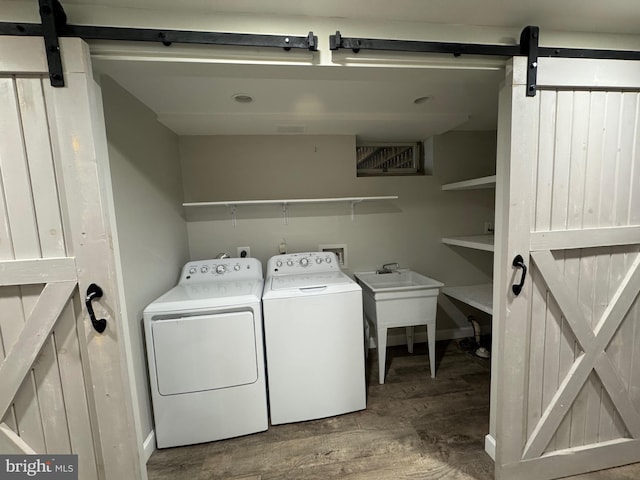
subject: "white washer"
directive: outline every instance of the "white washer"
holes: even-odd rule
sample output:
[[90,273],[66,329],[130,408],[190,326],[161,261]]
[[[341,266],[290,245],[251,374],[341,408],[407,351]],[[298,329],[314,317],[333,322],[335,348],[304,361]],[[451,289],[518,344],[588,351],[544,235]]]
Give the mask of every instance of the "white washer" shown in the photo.
[[335,253],[311,252],[273,256],[268,262],[263,299],[263,305],[270,413],[271,424],[291,423],[337,415],[366,408],[366,392],[362,295],[361,287],[341,271]]
[[266,430],[268,423],[262,325],[261,296],[263,284],[261,263],[255,258],[231,259],[188,262],[183,268],[178,285],[150,304],[144,311],[144,322],[157,446],[161,448],[219,440]]

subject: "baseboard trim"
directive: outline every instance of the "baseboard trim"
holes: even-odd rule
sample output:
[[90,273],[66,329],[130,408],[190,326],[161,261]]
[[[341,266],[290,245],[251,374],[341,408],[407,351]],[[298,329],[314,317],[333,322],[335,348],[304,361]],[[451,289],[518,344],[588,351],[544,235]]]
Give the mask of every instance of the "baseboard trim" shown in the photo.
[[146,438],[143,443],[144,463],[146,464],[149,460],[156,448],[155,431],[151,429],[151,431]]
[[485,437],[485,452],[495,461],[496,446],[496,442],[494,438],[491,434],[487,434]]

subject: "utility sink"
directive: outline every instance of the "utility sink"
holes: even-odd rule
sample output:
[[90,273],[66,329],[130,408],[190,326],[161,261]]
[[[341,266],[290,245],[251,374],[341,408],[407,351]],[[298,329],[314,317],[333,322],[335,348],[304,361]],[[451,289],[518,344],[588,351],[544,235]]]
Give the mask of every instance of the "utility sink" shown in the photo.
[[354,273],[354,277],[363,289],[363,310],[368,323],[372,326],[375,333],[379,367],[379,384],[385,383],[387,328],[406,327],[407,343],[409,352],[413,352],[413,334],[414,326],[426,324],[427,332],[431,377],[435,377],[435,345],[437,298],[444,284],[434,279],[408,269],[400,269],[387,273],[365,272]]
[[444,285],[444,284],[434,279],[408,269],[400,269],[387,273],[365,272],[355,273],[354,275],[361,287],[375,297],[392,298],[407,297],[401,292],[410,292],[436,289],[435,296]]

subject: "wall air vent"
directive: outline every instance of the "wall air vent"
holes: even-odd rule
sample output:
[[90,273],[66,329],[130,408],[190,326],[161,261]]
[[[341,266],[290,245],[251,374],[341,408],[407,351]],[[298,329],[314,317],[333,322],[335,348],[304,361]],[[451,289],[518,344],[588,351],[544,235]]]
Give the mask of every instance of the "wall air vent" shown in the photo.
[[419,175],[424,174],[422,148],[421,142],[414,143],[392,143],[360,144],[356,146],[357,172],[357,176],[396,175]]

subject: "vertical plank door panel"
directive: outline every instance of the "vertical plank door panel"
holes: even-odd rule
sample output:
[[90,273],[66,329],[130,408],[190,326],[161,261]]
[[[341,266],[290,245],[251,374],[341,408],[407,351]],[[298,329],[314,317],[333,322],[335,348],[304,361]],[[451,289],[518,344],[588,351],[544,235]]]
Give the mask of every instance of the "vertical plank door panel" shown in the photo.
[[553,191],[554,165],[553,159],[555,146],[553,140],[555,137],[555,132],[557,116],[557,96],[556,92],[550,91],[542,91],[540,94],[540,108],[539,115],[547,120],[539,125],[539,137],[546,140],[540,142],[538,150],[538,159],[536,168],[537,176],[535,194],[537,201],[531,203],[535,213],[533,218],[535,231],[550,231],[552,226],[551,219]]
[[[0,331],[2,335],[2,342],[4,349],[4,353],[0,360],[4,360],[18,337],[23,326],[23,318],[22,305],[20,299],[20,291],[18,287],[12,286],[0,287]],[[13,404],[4,416],[0,413],[3,422],[15,432],[18,432],[17,421]]]
[[18,97],[30,180],[32,187],[35,217],[37,222],[39,240],[43,257],[62,257],[66,254],[64,244],[59,202],[50,143],[42,140],[48,138],[49,134],[42,88],[42,79],[37,78],[20,78],[16,79]]
[[[13,243],[7,209],[5,201],[6,194],[5,192],[2,171],[2,165],[0,162],[0,260],[12,259],[15,258]],[[2,83],[0,83],[0,90],[2,87]]]
[[528,400],[527,405],[528,409],[527,432],[527,438],[531,435],[534,429],[541,417],[543,412],[546,407],[543,400],[543,392],[544,368],[542,368],[545,356],[546,314],[546,307],[547,289],[546,285],[536,269],[534,263],[530,267],[530,275],[532,286],[531,311],[531,338],[529,372]]
[[[33,369],[29,369],[28,373],[16,395],[13,402],[16,414],[19,436],[37,451],[46,451],[46,445],[44,435],[44,430],[42,424],[42,414],[37,396],[37,386]],[[27,320],[31,315],[34,307],[42,291],[42,285],[25,285],[20,288],[22,319],[23,325],[20,334],[22,335]],[[12,355],[17,354],[12,347]]]
[[60,379],[63,393],[71,447],[71,451],[78,454],[79,470],[79,475],[81,479],[94,480],[98,478],[97,462],[94,441],[90,440],[93,436],[91,429],[91,419],[86,392],[87,388],[84,376],[78,336],[77,322],[81,322],[83,318],[81,308],[77,305],[79,301],[79,292],[76,290],[72,299],[65,307],[59,319],[54,328],[54,335],[60,372]]
[[71,453],[70,442],[64,400],[62,391],[54,337],[50,334],[33,366],[33,370],[37,391],[37,397],[40,408],[42,426],[47,453],[57,454],[66,453]]
[[11,228],[15,259],[40,258],[40,248],[35,214],[32,200],[31,185],[26,156],[16,89],[15,80],[10,78],[0,78],[0,111],[4,113],[0,117],[0,171],[2,175],[7,213]]

